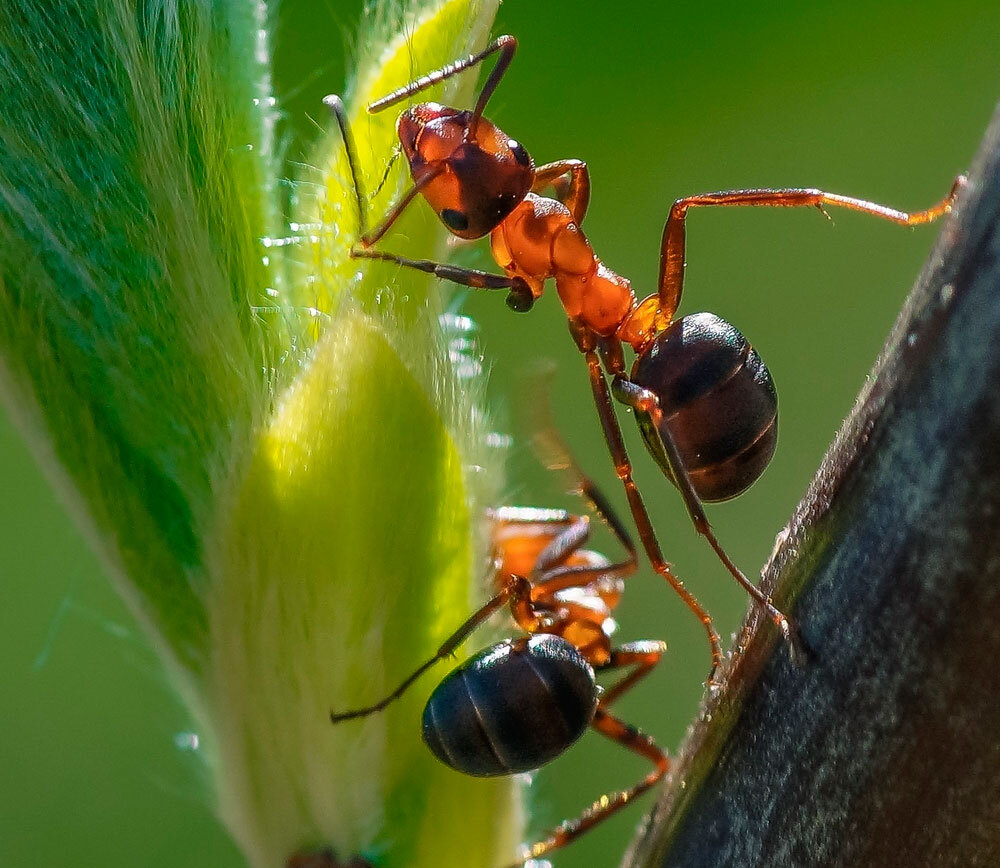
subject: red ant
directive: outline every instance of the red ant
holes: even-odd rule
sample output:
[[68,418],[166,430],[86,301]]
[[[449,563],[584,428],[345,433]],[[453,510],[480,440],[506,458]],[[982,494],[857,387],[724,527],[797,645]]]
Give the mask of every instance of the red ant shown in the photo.
[[[610,713],[609,707],[653,669],[666,649],[662,641],[636,641],[613,648],[611,613],[621,599],[625,579],[637,570],[636,549],[626,529],[592,481],[578,469],[552,428],[538,433],[553,464],[568,469],[577,492],[585,497],[627,552],[626,559],[616,563],[584,547],[590,534],[590,518],[561,510],[508,507],[490,511],[496,593],[446,640],[431,659],[422,664],[391,693],[368,707],[329,715],[334,723],[365,716],[386,708],[429,668],[452,654],[478,626],[506,605],[526,636],[497,643],[478,653],[447,675],[430,696],[423,714],[423,739],[439,759],[457,771],[476,776],[508,775],[537,769],[565,751],[590,726],[609,739],[651,761],[655,768],[629,789],[604,795],[574,820],[564,822],[538,842],[526,847],[517,866],[563,847],[652,788],[669,769],[669,756],[649,737]],[[594,673],[615,670],[634,667],[603,693],[597,686]]]
[[[342,103],[336,95],[326,98],[338,121],[348,155],[359,215],[360,237],[350,255],[395,263],[477,289],[507,289],[507,304],[515,311],[529,311],[551,277],[567,314],[570,331],[587,364],[591,388],[607,443],[647,557],[703,624],[712,647],[712,674],[721,662],[721,646],[708,613],[678,579],[663,556],[632,471],[611,397],[634,410],[646,446],[667,477],[678,487],[697,532],[704,536],[728,571],[780,627],[787,639],[795,639],[789,619],[749,580],[724,551],[708,522],[702,503],[733,499],[759,478],[774,452],[777,434],[777,396],[769,371],[737,328],[708,313],[673,319],[681,298],[685,260],[685,219],[690,208],[711,206],[842,207],[908,226],[928,223],[949,212],[962,177],[942,203],[911,215],[876,203],[812,189],[757,189],[711,192],[674,201],[662,235],[658,291],[639,302],[627,280],[607,268],[594,253],[581,228],[589,200],[590,180],[586,163],[570,158],[536,168],[525,148],[483,117],[485,106],[514,57],[516,38],[505,34],[482,51],[423,76],[368,106],[369,113],[380,111],[499,54],[471,112],[427,102],[409,107],[398,118],[397,131],[414,183],[376,227],[368,230],[355,150]],[[424,197],[451,233],[466,240],[490,234],[492,253],[505,276],[424,260],[416,260],[373,248],[418,194]],[[622,344],[628,344],[637,355],[630,372],[626,369]],[[552,186],[556,199],[539,195]]]

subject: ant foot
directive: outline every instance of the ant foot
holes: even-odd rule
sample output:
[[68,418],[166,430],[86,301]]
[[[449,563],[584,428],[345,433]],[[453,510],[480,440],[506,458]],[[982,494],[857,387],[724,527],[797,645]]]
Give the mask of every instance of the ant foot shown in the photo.
[[788,626],[789,631],[785,636],[788,643],[790,658],[793,665],[797,667],[804,667],[809,664],[811,660],[815,659],[815,653],[808,647],[803,638],[800,629],[789,621]]

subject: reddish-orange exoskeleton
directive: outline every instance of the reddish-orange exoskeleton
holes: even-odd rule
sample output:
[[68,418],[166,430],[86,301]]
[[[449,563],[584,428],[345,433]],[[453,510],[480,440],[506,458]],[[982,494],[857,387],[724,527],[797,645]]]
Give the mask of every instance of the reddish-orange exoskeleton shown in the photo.
[[[720,644],[709,615],[676,576],[662,554],[632,471],[611,397],[634,410],[643,438],[656,462],[679,489],[696,530],[705,537],[725,567],[791,639],[794,635],[789,621],[728,557],[710,526],[701,503],[726,500],[740,494],[760,476],[773,454],[777,433],[777,397],[771,377],[759,356],[736,328],[710,313],[673,319],[681,298],[685,260],[685,221],[690,208],[711,206],[842,207],[908,226],[927,223],[949,212],[958,184],[940,204],[920,212],[906,213],[875,203],[813,189],[755,189],[713,192],[675,200],[662,233],[658,291],[639,301],[627,280],[602,264],[580,228],[591,196],[587,164],[573,158],[535,167],[525,148],[483,117],[484,108],[514,56],[516,39],[502,35],[481,52],[424,76],[368,106],[368,112],[381,111],[496,54],[498,58],[471,111],[429,103],[413,105],[400,114],[397,127],[402,150],[410,165],[413,184],[376,227],[368,229],[354,146],[340,99],[328,97],[344,138],[356,191],[361,233],[351,255],[389,261],[474,288],[507,290],[507,304],[516,311],[527,311],[541,294],[546,280],[553,278],[576,344],[586,360],[592,392],[615,469],[624,486],[641,542],[654,569],[665,578],[702,622],[711,643],[713,673],[721,659]],[[400,256],[374,247],[419,193],[453,234],[466,240],[490,235],[492,253],[504,275]],[[623,348],[627,343],[637,356],[630,370],[626,368]],[[556,197],[541,195],[551,187]]]
[[[666,648],[662,641],[640,641],[612,646],[613,612],[622,597],[625,579],[637,570],[636,549],[626,529],[595,485],[580,471],[551,427],[538,432],[547,459],[568,471],[574,489],[586,498],[624,548],[628,556],[616,563],[584,547],[590,535],[590,518],[563,510],[505,507],[489,511],[495,594],[388,696],[367,707],[330,714],[334,723],[370,715],[387,707],[433,665],[453,654],[465,639],[493,614],[506,606],[526,636],[491,645],[451,672],[432,693],[423,715],[423,738],[438,758],[456,770],[478,776],[506,775],[538,768],[568,748],[589,727],[651,762],[654,768],[629,789],[603,795],[578,818],[563,823],[541,840],[526,847],[519,864],[565,846],[654,786],[669,769],[669,757],[652,739],[615,716],[609,707],[654,668]],[[595,675],[624,669],[630,670],[602,691],[596,687]]]

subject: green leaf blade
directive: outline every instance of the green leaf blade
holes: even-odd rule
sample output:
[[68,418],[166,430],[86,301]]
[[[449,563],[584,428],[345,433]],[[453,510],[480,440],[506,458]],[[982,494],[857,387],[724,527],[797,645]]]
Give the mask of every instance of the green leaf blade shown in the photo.
[[[217,4],[55,2],[37,5],[16,0],[0,10],[0,87],[6,95],[0,126],[0,336],[8,406],[26,429],[37,453],[59,463],[48,470],[76,505],[128,598],[186,671],[200,668],[206,642],[200,571],[203,528],[213,509],[214,487],[267,405],[266,346],[249,300],[264,297],[269,278],[256,243],[266,228],[266,185],[247,183],[248,175],[265,178],[266,126],[249,93],[260,69],[245,70],[233,81],[231,29],[219,26],[218,16],[252,16],[252,6],[233,3],[220,12]],[[253,168],[242,156],[258,144]],[[258,194],[246,203],[239,194],[244,186]]]

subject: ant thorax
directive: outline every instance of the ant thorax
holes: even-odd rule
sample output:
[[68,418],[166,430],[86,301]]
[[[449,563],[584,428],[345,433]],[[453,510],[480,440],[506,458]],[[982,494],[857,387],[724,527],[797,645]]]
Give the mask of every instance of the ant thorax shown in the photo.
[[493,257],[508,275],[521,277],[528,283],[536,297],[540,297],[545,279],[554,278],[559,296],[567,315],[595,333],[604,336],[613,335],[635,305],[635,298],[629,281],[605,266],[596,256],[588,240],[567,206],[558,200],[530,193],[493,232],[491,239]]

